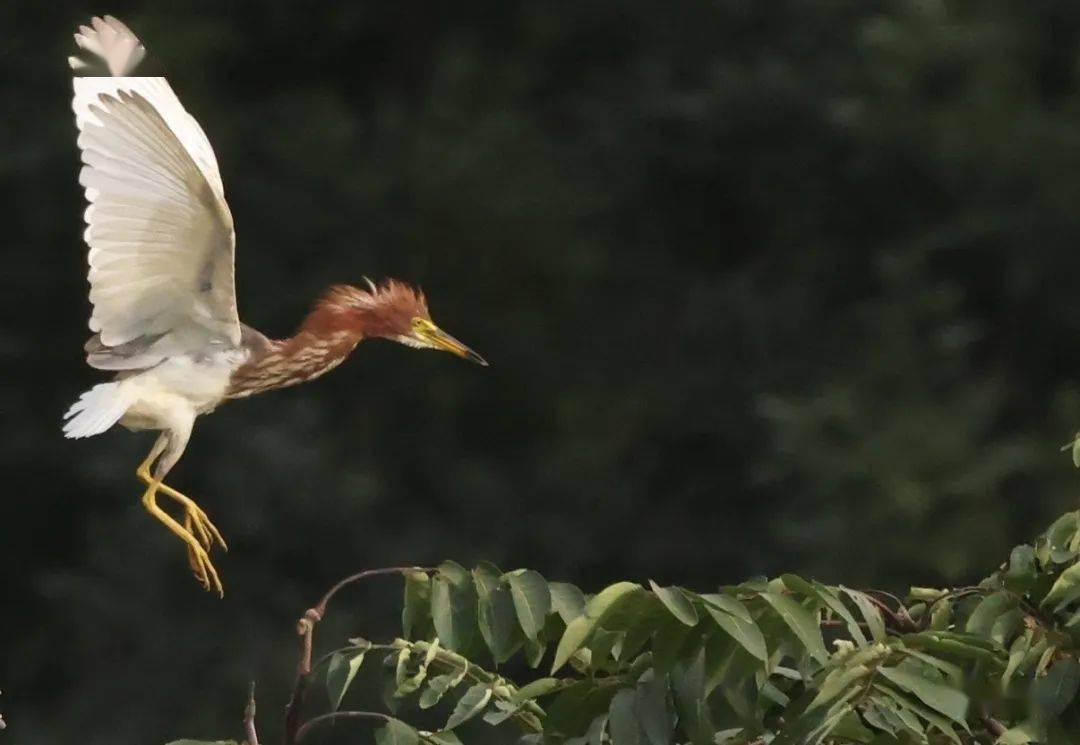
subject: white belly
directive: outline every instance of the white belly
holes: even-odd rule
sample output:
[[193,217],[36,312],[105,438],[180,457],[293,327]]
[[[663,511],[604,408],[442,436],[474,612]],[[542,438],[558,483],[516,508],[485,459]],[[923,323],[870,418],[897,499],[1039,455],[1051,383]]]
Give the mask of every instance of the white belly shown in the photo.
[[184,356],[170,358],[150,369],[122,379],[122,383],[134,401],[119,422],[130,429],[172,429],[189,425],[197,415],[211,411],[224,399],[231,373],[246,360],[247,352],[236,350],[199,358]]

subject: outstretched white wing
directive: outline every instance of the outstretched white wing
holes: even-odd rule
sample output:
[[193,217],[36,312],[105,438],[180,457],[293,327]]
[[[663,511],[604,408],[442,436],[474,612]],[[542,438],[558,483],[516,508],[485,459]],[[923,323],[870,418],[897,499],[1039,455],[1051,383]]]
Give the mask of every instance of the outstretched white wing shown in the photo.
[[[186,112],[163,77],[75,77],[73,104],[84,166],[79,176],[87,198],[85,239],[89,247],[91,316],[90,329],[99,335],[88,346],[90,364],[115,370],[150,366],[167,355],[217,344],[237,345],[241,337],[234,292],[234,229],[213,150],[198,123]],[[142,46],[124,25],[108,16],[75,34],[79,47],[97,57],[109,73],[130,72],[144,54]],[[71,58],[77,75],[89,66],[82,60]]]

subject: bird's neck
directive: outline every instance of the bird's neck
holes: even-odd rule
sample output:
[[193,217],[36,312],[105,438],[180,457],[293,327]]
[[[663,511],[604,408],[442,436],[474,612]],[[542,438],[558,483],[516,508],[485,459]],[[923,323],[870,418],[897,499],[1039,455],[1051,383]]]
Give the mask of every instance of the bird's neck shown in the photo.
[[248,345],[250,356],[244,364],[234,372],[230,380],[228,398],[244,397],[270,390],[294,385],[312,380],[328,372],[345,360],[355,347],[365,336],[363,329],[354,321],[323,307],[318,307],[308,315],[294,336],[277,340],[262,338],[261,342]]

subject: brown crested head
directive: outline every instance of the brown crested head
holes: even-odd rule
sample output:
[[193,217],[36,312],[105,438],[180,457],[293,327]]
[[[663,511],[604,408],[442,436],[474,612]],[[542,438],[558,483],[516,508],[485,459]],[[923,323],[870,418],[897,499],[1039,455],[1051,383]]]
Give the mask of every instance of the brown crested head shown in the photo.
[[334,285],[327,290],[312,315],[320,317],[338,328],[355,330],[364,337],[395,338],[410,333],[414,318],[430,319],[425,297],[422,291],[403,282],[388,280],[377,285],[370,282],[366,289],[349,285]]
[[368,280],[367,289],[341,284],[329,288],[305,324],[307,330],[353,331],[360,337],[389,339],[412,347],[436,349],[447,351],[479,364],[487,364],[479,355],[435,325],[431,319],[424,294],[420,289],[393,279],[376,284]]

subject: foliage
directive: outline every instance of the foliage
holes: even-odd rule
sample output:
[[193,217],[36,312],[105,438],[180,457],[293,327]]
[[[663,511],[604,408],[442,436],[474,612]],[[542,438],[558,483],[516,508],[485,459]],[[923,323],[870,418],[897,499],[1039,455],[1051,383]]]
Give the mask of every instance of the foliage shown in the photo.
[[[788,574],[700,592],[654,583],[617,582],[589,596],[573,585],[548,581],[531,569],[504,573],[484,562],[469,570],[449,560],[433,570],[405,569],[401,638],[377,644],[359,637],[324,657],[322,671],[332,711],[310,721],[291,742],[299,742],[311,724],[349,715],[377,720],[376,743],[453,745],[470,721],[518,730],[518,745],[562,743],[569,745],[815,745],[822,742],[879,745],[995,743],[1004,745],[1080,742],[1080,511],[1059,518],[1034,544],[1017,546],[997,571],[975,586],[943,589],[912,587],[906,598],[826,584]],[[380,655],[387,712],[335,711],[349,695],[362,663]],[[538,671],[521,685],[498,670],[507,663]],[[408,723],[415,716],[432,722],[431,709],[443,713],[434,730]]]

